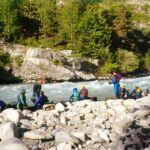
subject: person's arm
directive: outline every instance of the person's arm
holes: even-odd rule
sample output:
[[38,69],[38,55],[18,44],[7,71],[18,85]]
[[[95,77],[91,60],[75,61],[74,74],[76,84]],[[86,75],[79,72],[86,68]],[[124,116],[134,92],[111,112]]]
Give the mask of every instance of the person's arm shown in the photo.
[[117,81],[117,77],[116,76],[112,78],[112,83],[116,83]]

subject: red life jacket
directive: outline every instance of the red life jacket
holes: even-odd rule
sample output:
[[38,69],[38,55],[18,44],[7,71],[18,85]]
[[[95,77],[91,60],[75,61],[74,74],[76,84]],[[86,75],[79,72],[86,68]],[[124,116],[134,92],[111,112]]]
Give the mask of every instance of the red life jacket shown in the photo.
[[85,88],[84,87],[81,91],[81,96],[85,97],[87,94],[87,92]]

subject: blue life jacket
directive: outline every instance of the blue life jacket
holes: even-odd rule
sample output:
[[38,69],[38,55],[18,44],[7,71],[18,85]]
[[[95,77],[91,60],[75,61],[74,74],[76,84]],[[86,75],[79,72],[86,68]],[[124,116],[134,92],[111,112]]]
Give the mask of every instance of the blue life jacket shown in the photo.
[[119,79],[118,81],[117,76],[115,76],[112,78],[112,82],[114,86],[114,92],[117,93],[118,93],[120,88]]
[[0,110],[5,109],[6,106],[5,101],[4,103],[1,99],[0,102]]
[[43,103],[42,98],[41,96],[36,96],[35,99],[35,104],[36,108],[41,109],[43,107]]

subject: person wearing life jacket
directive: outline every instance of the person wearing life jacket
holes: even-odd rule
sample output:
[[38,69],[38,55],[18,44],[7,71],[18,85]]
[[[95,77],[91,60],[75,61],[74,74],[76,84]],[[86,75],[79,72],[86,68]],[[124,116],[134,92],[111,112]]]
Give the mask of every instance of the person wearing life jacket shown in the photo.
[[128,98],[129,97],[129,93],[127,89],[126,89],[124,84],[120,84],[120,88],[119,93],[120,99],[124,99],[124,100]]
[[73,90],[73,94],[71,96],[69,100],[71,102],[76,101],[80,101],[80,93],[77,88],[74,88]]
[[26,106],[27,108],[26,98],[26,94],[25,96],[26,92],[25,90],[22,90],[17,97],[17,109],[23,110]]
[[80,91],[80,100],[83,100],[88,98],[88,91],[85,87],[85,85],[83,85],[81,90]]
[[137,99],[142,97],[142,92],[141,88],[137,86],[138,87],[134,87],[136,88],[131,92],[130,97],[134,99]]
[[41,91],[39,97],[38,94],[35,98],[35,108],[38,109],[42,109],[44,104],[48,103],[49,102],[47,96],[45,96],[43,91]]
[[142,97],[150,95],[149,94],[149,89],[145,89],[142,93]]
[[111,78],[111,82],[114,86],[114,90],[116,98],[117,99],[121,98],[120,97],[119,92],[120,88],[120,84],[119,83],[120,79],[118,79],[117,74],[117,73],[115,70],[112,74]]
[[35,108],[38,109],[42,109],[43,105],[42,97],[40,95],[36,95],[35,98]]
[[34,97],[38,95],[39,97],[40,93],[40,90],[41,92],[42,84],[45,82],[40,78],[39,80],[34,83],[33,88],[33,95]]
[[4,110],[5,108],[6,110],[6,103],[4,101],[0,100],[0,112]]

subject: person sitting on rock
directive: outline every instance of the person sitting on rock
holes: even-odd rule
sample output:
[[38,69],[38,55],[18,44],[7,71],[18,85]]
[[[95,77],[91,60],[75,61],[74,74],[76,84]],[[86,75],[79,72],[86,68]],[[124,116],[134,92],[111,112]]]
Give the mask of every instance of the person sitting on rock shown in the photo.
[[71,102],[76,101],[80,101],[80,93],[77,88],[74,88],[73,90],[73,94],[71,96],[69,100]]
[[0,100],[0,112],[4,110],[5,108],[6,110],[6,103],[4,101]]
[[129,97],[129,93],[127,89],[126,89],[124,84],[121,84],[120,87],[119,93],[120,99],[127,99]]
[[131,98],[136,99],[143,97],[142,96],[142,92],[141,88],[137,86],[136,88],[135,86],[135,88],[130,95]]
[[35,98],[35,105],[36,109],[42,109],[44,104],[49,103],[48,98],[49,97],[45,96],[43,91],[41,91],[39,97],[38,94]]
[[80,91],[80,100],[83,100],[88,98],[88,91],[85,87],[85,85],[83,85],[81,90]]
[[148,96],[149,92],[148,88],[147,90],[146,88],[142,93],[142,97],[147,96]]
[[25,90],[22,90],[17,97],[17,109],[23,110],[23,109],[27,107],[26,98],[26,94],[25,96],[26,92]]

